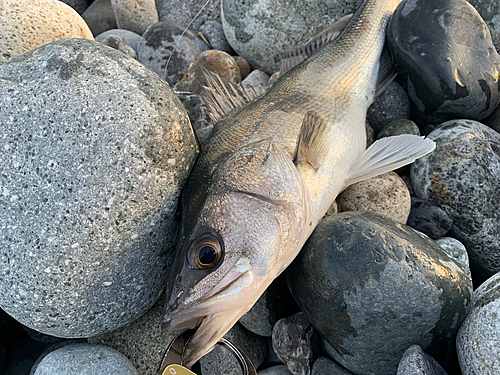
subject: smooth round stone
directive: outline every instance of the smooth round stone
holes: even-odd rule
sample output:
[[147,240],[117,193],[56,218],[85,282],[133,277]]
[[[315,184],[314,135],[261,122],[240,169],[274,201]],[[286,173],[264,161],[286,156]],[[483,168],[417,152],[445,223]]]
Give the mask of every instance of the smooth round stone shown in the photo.
[[96,36],[108,30],[117,29],[116,19],[111,5],[111,0],[96,0],[88,7],[82,15],[82,17],[88,25],[94,36]]
[[141,35],[135,33],[131,31],[122,29],[111,29],[113,30],[108,30],[96,36],[95,41],[101,42],[109,36],[117,36],[125,40],[125,42],[137,52],[138,48],[140,42],[144,41]]
[[443,369],[435,359],[424,352],[419,345],[411,345],[405,352],[398,366],[397,375],[447,375],[446,371]]
[[22,56],[0,67],[0,121],[3,130],[0,142],[1,185],[0,221],[0,306],[21,323],[42,333],[65,338],[87,337],[118,328],[140,317],[154,304],[165,285],[175,236],[175,214],[179,193],[196,153],[196,143],[185,109],[168,85],[143,65],[120,52],[93,41],[70,39],[52,43]]
[[59,0],[68,5],[75,10],[80,14],[82,14],[87,8],[87,0]]
[[312,367],[311,374],[312,375],[351,375],[351,373],[335,362],[325,357],[319,357],[314,363]]
[[453,225],[453,221],[442,209],[437,206],[432,204],[429,202],[418,198],[412,197],[411,200],[411,210],[406,224],[411,227],[427,235],[433,239],[437,239],[441,237],[449,231]]
[[471,276],[469,265],[469,260],[466,248],[462,243],[454,238],[450,237],[442,237],[434,241],[438,244],[451,256],[456,260],[459,265],[463,268],[467,275]]
[[408,118],[410,114],[410,100],[407,94],[400,84],[395,81],[393,81],[382,94],[375,98],[373,104],[368,108],[367,115],[367,120],[377,134],[383,128],[395,120]]
[[290,373],[285,365],[278,365],[276,366],[270,367],[259,371],[258,370],[257,375],[292,375],[292,373]]
[[176,88],[177,91],[186,91],[198,94],[202,94],[202,86],[208,86],[203,71],[205,69],[218,74],[222,78],[234,83],[241,83],[241,77],[238,65],[232,56],[224,52],[215,50],[208,50],[203,52],[191,63],[183,77],[182,80],[177,83]]
[[33,375],[51,375],[55,374],[62,375],[92,375],[111,374],[138,375],[138,373],[128,359],[121,353],[111,348],[102,345],[88,344],[76,344],[63,347],[48,354],[40,361]]
[[[206,0],[155,0],[159,16],[159,20],[162,21],[175,22],[198,32],[200,28],[200,26],[208,21],[221,21],[221,0],[211,0],[208,4]],[[200,14],[195,18],[199,11],[202,10]]]
[[492,35],[500,33],[500,3],[496,0],[469,0],[470,4],[476,9],[486,23]]
[[246,59],[240,56],[236,56],[238,55],[234,56],[233,57],[237,63],[240,70],[240,73],[242,80],[246,78],[250,72],[250,67]]
[[159,20],[157,11],[156,9],[155,0],[110,0],[118,28],[132,31],[138,34],[142,35],[150,25],[156,24]]
[[354,184],[345,189],[336,199],[339,212],[352,211],[360,211],[362,210],[375,212],[405,224],[410,213],[411,205],[411,197],[404,181],[393,171]]
[[39,364],[47,354],[66,346],[70,345],[81,344],[88,344],[87,339],[63,339],[62,341],[54,342],[50,344],[47,344],[43,352],[37,357],[35,362],[32,365],[29,371],[29,375],[33,375],[35,372]]
[[411,167],[411,178],[416,196],[433,203],[442,208],[454,222],[450,234],[464,244],[468,251],[473,275],[483,281],[500,270],[500,253],[498,245],[500,241],[500,228],[498,224],[498,213],[500,209],[500,201],[496,198],[500,189],[500,155],[499,150],[500,134],[480,123],[472,120],[451,120],[441,125],[427,136],[436,143],[436,149],[431,153],[417,160]]
[[420,131],[417,125],[412,121],[408,119],[401,119],[393,121],[380,130],[376,138],[379,139],[386,137],[401,135],[406,134],[410,134],[420,136]]
[[283,363],[279,358],[275,352],[272,345],[272,337],[266,337],[267,341],[267,353],[263,363],[261,364],[260,368],[266,368],[281,365],[283,365]]
[[457,350],[459,362],[463,375],[473,375],[477,374],[486,375],[497,375],[500,368],[500,321],[498,317],[500,312],[500,272],[490,278],[474,291],[471,307],[466,318],[459,329],[457,336]]
[[236,54],[229,44],[224,34],[223,27],[221,23],[217,21],[206,21],[198,30],[203,34],[210,44],[213,49],[225,52],[231,55]]
[[407,91],[412,101],[427,120],[439,122],[453,118],[469,118],[479,120],[485,118],[494,110],[500,99],[498,84],[500,57],[493,46],[488,28],[475,9],[466,0],[445,0],[438,2],[431,0],[413,0],[403,3],[396,11],[389,25],[387,38],[396,69],[407,86]]
[[383,375],[395,373],[399,362],[405,351],[410,345],[417,343],[444,364],[449,361],[454,351],[454,337],[460,323],[463,319],[472,294],[472,283],[461,267],[436,243],[411,228],[371,212],[345,212],[323,219],[319,224],[291,266],[285,271],[290,289],[300,307],[314,326],[332,346],[331,355],[340,364],[353,373]]
[[188,114],[189,118],[197,139],[201,147],[206,143],[210,136],[213,128],[213,123],[209,116],[204,100],[201,96],[188,92],[175,92],[183,104]]
[[268,86],[269,84],[269,77],[266,73],[261,70],[257,69],[256,69],[249,73],[249,74],[241,83],[246,86],[251,86],[255,87]]
[[93,40],[92,33],[85,22],[73,8],[57,0],[2,0],[2,12],[0,16],[0,64],[4,64],[11,59],[51,42],[62,39],[71,38],[83,38]]
[[281,53],[287,49],[301,44],[339,19],[355,10],[358,1],[352,0],[333,0],[328,2],[316,0],[304,2],[292,2],[285,0],[268,1],[264,0],[223,0],[222,5],[222,21],[224,32],[229,43],[236,52],[247,59],[249,63],[257,65],[271,71],[278,71],[280,67]]
[[195,32],[180,25],[168,22],[159,22],[149,27],[143,35],[144,40],[139,43],[137,50],[139,61],[153,71],[166,80],[172,88],[180,79],[181,79],[189,66],[201,52],[209,49],[209,47]]
[[107,37],[102,41],[102,44],[108,46],[117,50],[135,59],[137,58],[137,55],[134,49],[133,49],[126,43],[124,39],[118,36],[114,35],[111,35]]

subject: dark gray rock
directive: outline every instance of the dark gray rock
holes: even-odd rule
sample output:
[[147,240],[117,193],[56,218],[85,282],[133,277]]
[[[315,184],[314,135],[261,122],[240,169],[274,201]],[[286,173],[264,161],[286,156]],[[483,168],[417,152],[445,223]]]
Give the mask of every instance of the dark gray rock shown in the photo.
[[139,61],[165,79],[169,84],[172,87],[181,79],[189,66],[201,52],[209,49],[209,47],[195,32],[190,29],[187,30],[181,25],[168,22],[160,22],[149,27],[143,35],[144,40],[139,43],[137,50]]
[[405,352],[398,366],[397,375],[447,375],[446,371],[443,369],[435,359],[427,354],[417,345],[411,345]]
[[82,15],[82,17],[88,25],[94,36],[97,36],[104,32],[117,28],[116,20],[111,4],[111,0],[96,0],[88,7]]
[[410,114],[410,101],[407,94],[400,84],[395,81],[393,81],[383,93],[377,97],[375,99],[372,105],[368,108],[367,115],[367,120],[377,134],[383,128],[392,122],[399,119],[407,119]]
[[209,116],[205,103],[201,96],[188,92],[175,92],[183,104],[188,114],[190,121],[200,145],[203,146],[210,137],[213,127],[213,123]]
[[415,194],[414,193],[413,186],[409,174],[400,174],[401,179],[403,180],[407,187],[410,193],[410,196],[414,197]]
[[180,189],[196,154],[195,138],[188,117],[181,103],[165,82],[141,64],[120,52],[93,41],[78,39],[68,39],[49,44],[19,57],[0,67],[0,120],[3,132],[0,141],[1,186],[0,211],[0,306],[21,323],[40,332],[59,337],[86,337],[116,329],[140,317],[155,303],[165,285],[175,236],[174,218]]
[[229,44],[224,34],[223,27],[221,23],[217,21],[206,21],[198,30],[203,34],[210,44],[213,49],[222,51],[232,55],[236,53]]
[[78,12],[80,14],[81,14],[86,10],[87,6],[87,0],[60,0],[64,3],[68,5]]
[[312,367],[311,375],[351,375],[351,373],[335,362],[325,357],[319,357],[314,363]]
[[389,25],[387,38],[392,54],[396,70],[401,73],[401,79],[407,86],[407,93],[428,122],[440,122],[453,118],[470,118],[478,120],[485,118],[493,111],[500,99],[498,84],[500,57],[493,46],[488,28],[475,9],[465,0],[413,0],[403,3],[396,11]]
[[125,42],[137,52],[139,44],[144,40],[141,35],[135,33],[131,31],[122,29],[112,29],[104,32],[95,37],[95,41],[101,42],[109,36],[114,35],[119,37],[125,40]]
[[138,375],[138,373],[131,363],[124,355],[113,349],[103,345],[87,344],[83,343],[65,346],[49,353],[41,360],[33,374],[34,375],[52,375],[56,374],[65,375],[94,375],[111,374]]
[[267,339],[267,353],[263,363],[262,363],[260,367],[263,368],[271,367],[281,365],[283,365],[283,363],[279,358],[273,348],[272,343],[272,337],[266,337]]
[[333,347],[330,354],[338,363],[354,373],[387,375],[396,372],[398,364],[406,349],[415,342],[443,362],[447,362],[454,354],[454,335],[465,314],[472,292],[471,280],[457,263],[435,242],[411,228],[370,212],[345,212],[327,218],[321,221],[295,260],[286,272],[287,281],[298,304],[314,326]]
[[498,53],[500,53],[500,33],[499,33],[494,36],[492,36],[492,41],[494,46]]
[[471,5],[476,9],[486,23],[492,35],[500,33],[500,3],[495,0],[470,0]]
[[116,49],[121,52],[131,57],[132,58],[137,59],[137,54],[133,48],[128,45],[124,39],[118,36],[114,35],[110,35],[103,40],[102,43],[103,44],[112,48]]
[[500,133],[500,106],[499,104],[493,113],[489,116],[483,120],[481,122],[490,127],[496,131]]
[[292,375],[288,370],[286,366],[284,365],[278,365],[276,366],[270,367],[259,371],[258,370],[257,375]]
[[53,344],[60,341],[65,340],[62,338],[44,334],[40,332],[34,330],[28,327],[24,326],[23,325],[23,329],[27,332],[31,339],[44,344]]
[[[175,22],[185,27],[187,27],[193,21],[189,28],[197,32],[199,31],[200,26],[208,21],[216,21],[221,22],[221,0],[212,0],[207,3],[206,0],[155,0],[157,11],[158,11],[159,21]],[[200,14],[195,18],[199,11],[202,10]]]
[[500,229],[499,223],[500,205],[497,195],[500,188],[500,134],[480,123],[472,120],[452,120],[442,124],[428,136],[436,142],[436,150],[413,163],[411,167],[411,177],[416,196],[433,203],[442,208],[454,222],[450,235],[463,243],[468,250],[473,276],[483,281],[500,270],[500,252],[498,246],[500,239]]
[[454,238],[448,237],[441,237],[435,241],[451,256],[455,259],[460,266],[464,269],[465,273],[471,277],[471,273],[469,264],[469,260],[466,248],[462,243]]
[[497,375],[500,368],[500,322],[499,318],[500,310],[500,273],[497,273],[475,290],[469,311],[457,334],[457,349],[459,362],[463,375],[473,375],[477,374],[486,375]]
[[420,131],[417,125],[412,121],[408,119],[401,119],[393,121],[381,129],[377,136],[377,139],[381,139],[381,138],[400,135],[405,134],[411,134],[415,135],[420,136]]
[[429,202],[418,198],[412,197],[411,200],[411,210],[406,224],[411,227],[427,235],[433,239],[437,239],[441,237],[449,231],[453,225],[453,221],[442,209],[437,206],[432,204]]
[[223,0],[222,5],[222,21],[224,32],[229,43],[236,52],[247,59],[249,63],[258,65],[271,71],[278,71],[280,66],[281,53],[290,47],[300,45],[316,34],[329,26],[339,19],[355,10],[357,4],[357,0],[337,0],[327,1],[315,0],[304,2],[292,2],[285,0],[266,1],[262,0]]

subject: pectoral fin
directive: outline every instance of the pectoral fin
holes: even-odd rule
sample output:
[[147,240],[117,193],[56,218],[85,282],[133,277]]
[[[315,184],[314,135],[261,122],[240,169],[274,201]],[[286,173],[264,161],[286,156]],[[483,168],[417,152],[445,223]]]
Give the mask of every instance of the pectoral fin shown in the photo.
[[320,166],[326,156],[328,149],[328,139],[326,129],[326,122],[314,111],[308,111],[305,116],[302,125],[299,136],[296,160],[294,164],[298,165],[306,162],[316,169]]

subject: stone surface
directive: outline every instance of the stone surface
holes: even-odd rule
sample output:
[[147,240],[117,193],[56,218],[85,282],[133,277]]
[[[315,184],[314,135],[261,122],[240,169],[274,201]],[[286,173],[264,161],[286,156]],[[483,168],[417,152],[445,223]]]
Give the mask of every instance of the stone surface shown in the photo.
[[266,337],[267,341],[267,353],[263,363],[261,364],[260,368],[275,367],[273,366],[283,365],[283,363],[279,358],[275,352],[272,345],[272,337]]
[[140,43],[145,41],[144,40],[141,35],[128,30],[120,29],[111,29],[113,30],[108,30],[96,36],[95,41],[101,42],[109,36],[115,35],[125,40],[125,42],[137,52]]
[[[155,0],[159,16],[160,21],[176,22],[185,27],[187,27],[191,23],[189,27],[197,32],[199,31],[200,26],[208,21],[221,21],[221,0],[212,0],[207,3],[206,0]],[[201,12],[195,20],[195,17],[201,10]]]
[[259,371],[258,370],[257,375],[292,375],[288,370],[286,366],[284,365],[278,365],[276,366],[270,367]]
[[169,84],[172,87],[181,79],[189,66],[201,52],[209,49],[208,45],[200,39],[198,35],[190,29],[186,30],[182,25],[165,22],[160,22],[149,27],[143,35],[144,41],[140,42],[137,50],[138,56],[138,60],[150,69],[154,71],[161,77],[165,79]]
[[92,33],[85,22],[73,8],[57,0],[2,0],[2,13],[0,19],[0,64],[4,64],[11,59],[48,43],[65,38],[84,38],[93,40]]
[[249,73],[249,75],[242,81],[242,85],[257,87],[262,86],[268,86],[269,84],[269,77],[266,73],[261,70],[257,69],[256,69]]
[[208,111],[201,96],[188,92],[175,92],[183,104],[188,114],[192,126],[201,147],[206,143],[210,136],[213,128],[213,123],[208,114]]
[[133,48],[128,45],[124,39],[118,36],[114,35],[110,35],[103,40],[102,43],[103,44],[112,48],[116,49],[121,52],[131,57],[132,58],[137,59],[137,54]]
[[496,198],[500,189],[500,154],[499,150],[500,134],[480,123],[472,120],[452,120],[442,124],[427,136],[436,143],[436,150],[413,163],[411,167],[411,179],[417,197],[433,203],[442,208],[454,222],[450,235],[464,244],[468,251],[473,276],[484,281],[487,278],[500,270],[500,251],[498,246],[500,239],[500,228],[498,224],[500,209],[500,201]]
[[362,210],[375,212],[405,224],[410,213],[411,205],[411,199],[409,191],[404,182],[396,173],[392,171],[352,185],[345,189],[336,199],[339,212],[352,211],[358,211]]
[[492,37],[492,41],[494,46],[498,53],[500,53],[500,31],[497,35],[493,36]]
[[495,0],[470,0],[471,5],[476,9],[486,23],[492,35],[500,33],[500,3]]
[[55,374],[64,375],[94,375],[111,374],[138,375],[138,373],[131,363],[124,355],[113,349],[102,345],[88,344],[74,344],[65,346],[46,355],[40,362],[34,372],[34,375],[51,375]]
[[80,14],[82,14],[87,8],[87,0],[59,0],[68,5],[75,10]]
[[23,324],[40,332],[60,337],[86,337],[115,329],[140,317],[154,304],[165,285],[175,230],[174,218],[179,192],[196,152],[194,136],[184,107],[165,82],[138,62],[117,51],[93,41],[71,39],[53,43],[26,54],[0,67],[0,120],[3,132],[0,141],[1,186],[0,219],[0,306]]
[[351,373],[335,362],[325,357],[319,357],[314,363],[312,367],[311,375],[351,375]]
[[148,27],[154,24],[158,23],[159,19],[155,4],[155,0],[110,0],[118,28],[129,30],[141,35],[145,32]]
[[420,136],[420,131],[417,125],[412,121],[408,119],[398,119],[400,120],[395,120],[390,123],[380,130],[377,136],[377,139],[381,139],[381,138],[400,135],[405,134],[411,134],[415,135]]
[[240,56],[233,56],[233,57],[237,63],[240,70],[240,73],[242,80],[246,78],[250,72],[250,67],[246,59]]
[[457,347],[458,357],[463,375],[471,375],[475,374],[488,375],[497,375],[500,368],[500,321],[498,318],[500,311],[500,273],[497,273],[486,281],[478,288],[474,292],[470,310],[466,318],[462,324],[457,335]]
[[87,339],[63,339],[63,340],[51,344],[47,344],[44,351],[40,354],[36,360],[32,365],[29,371],[29,375],[33,375],[35,372],[39,364],[47,354],[66,346],[70,345],[81,344],[88,344]]
[[247,59],[249,63],[255,64],[271,71],[278,71],[280,66],[281,53],[290,47],[300,45],[316,34],[329,26],[342,17],[354,11],[358,2],[354,0],[334,0],[330,1],[312,0],[305,2],[292,2],[285,0],[268,1],[262,0],[224,0],[222,4],[222,22],[225,34],[229,43],[236,52]]
[[37,331],[23,325],[23,329],[27,332],[31,339],[32,339],[38,342],[46,344],[53,344],[61,341],[65,339],[61,338],[55,336],[47,335]]
[[210,44],[213,49],[225,52],[233,56],[235,53],[231,46],[229,44],[224,34],[223,27],[221,23],[217,21],[206,21],[198,30],[203,34]]
[[395,65],[396,71],[401,72],[401,79],[407,86],[407,92],[418,109],[428,121],[440,122],[453,118],[469,118],[479,120],[488,116],[499,102],[498,80],[500,57],[493,46],[487,26],[473,7],[466,0],[444,0],[437,3],[433,0],[413,0],[405,3],[397,9],[389,25],[387,39]]
[[447,375],[446,371],[443,369],[435,359],[427,354],[417,345],[411,345],[405,352],[398,366],[397,375]]
[[484,124],[490,127],[495,130],[495,131],[500,133],[500,105],[499,105],[492,114],[485,119],[481,121]]
[[106,31],[118,28],[117,27],[116,20],[111,4],[111,0],[96,0],[88,7],[82,15],[82,17],[85,21],[91,30],[93,35],[96,36]]
[[471,280],[462,269],[442,248],[427,237],[410,228],[371,212],[345,212],[327,218],[321,221],[291,266],[285,271],[290,288],[298,304],[314,326],[329,342],[333,348],[330,354],[339,363],[353,373],[385,375],[395,373],[399,362],[408,346],[416,343],[443,363],[449,361],[454,352],[454,336],[465,314],[472,292]]
[[412,196],[412,198],[415,194],[414,193],[413,187],[409,173],[407,174],[400,174],[401,179],[404,181],[410,193],[410,196]]
[[456,262],[460,265],[469,276],[472,277],[470,271],[469,260],[466,248],[462,243],[454,238],[450,237],[441,237],[435,241],[451,256],[455,258]]
[[434,239],[440,238],[450,230],[453,224],[453,220],[440,208],[438,206],[434,205],[427,201],[413,197],[411,199],[411,210],[407,221],[407,225],[425,234]]

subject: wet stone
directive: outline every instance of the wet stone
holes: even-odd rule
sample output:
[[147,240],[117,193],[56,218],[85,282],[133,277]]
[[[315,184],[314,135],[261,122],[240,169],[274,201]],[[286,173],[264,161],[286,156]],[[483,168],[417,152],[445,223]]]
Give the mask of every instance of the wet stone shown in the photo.
[[249,73],[249,75],[242,81],[242,85],[249,86],[257,87],[264,86],[268,86],[269,84],[269,76],[264,72],[258,69],[256,69]]
[[188,92],[175,92],[183,104],[188,114],[192,126],[195,132],[197,138],[202,148],[210,136],[213,128],[213,124],[208,114],[208,111],[201,96]]
[[411,210],[408,218],[407,225],[427,235],[433,239],[437,239],[441,237],[449,231],[453,224],[453,220],[439,207],[427,201],[413,197],[411,199]]
[[96,36],[108,30],[115,29],[117,28],[116,20],[111,4],[111,0],[96,0],[88,7],[82,15],[82,17],[85,21],[91,30],[93,35]]
[[[221,22],[221,0],[212,0],[206,4],[206,0],[155,0],[160,22],[161,21],[175,22],[186,27],[191,23],[190,28],[196,32],[200,31],[200,26],[209,21],[214,21]],[[203,11],[195,18],[195,17],[202,8],[204,7]]]
[[158,15],[155,4],[155,0],[110,0],[118,28],[129,30],[141,35],[145,32],[148,27],[159,22]]
[[434,358],[424,352],[419,345],[411,345],[405,352],[398,366],[397,375],[447,375],[446,371],[444,370]]
[[328,358],[324,357],[319,357],[314,363],[312,367],[311,374],[312,375],[351,375],[351,373],[335,362]]
[[203,34],[210,44],[213,49],[225,52],[231,55],[235,55],[234,51],[227,41],[224,33],[222,24],[217,21],[206,21],[198,30]]
[[257,375],[293,375],[293,374],[289,372],[289,371],[285,365],[279,365],[271,367],[259,371],[258,370]]
[[472,283],[461,267],[435,242],[411,228],[371,212],[345,212],[326,218],[321,221],[291,266],[285,271],[290,289],[300,307],[314,326],[331,345],[330,356],[352,373],[383,375],[395,373],[400,360],[408,346],[417,343],[442,363],[446,363],[452,358],[454,351],[454,336],[466,313],[467,306],[472,296]]
[[411,99],[427,122],[440,122],[453,118],[468,118],[480,120],[486,117],[494,110],[500,99],[498,84],[500,57],[492,44],[491,37],[486,25],[474,8],[466,0],[445,0],[437,3],[433,0],[415,0],[406,2],[397,9],[389,25],[387,37],[395,65]]
[[460,266],[464,269],[465,273],[471,277],[471,274],[469,264],[469,260],[466,248],[462,243],[454,238],[450,237],[441,237],[435,241],[451,256],[455,259]]
[[102,43],[103,44],[112,48],[116,49],[121,52],[135,59],[137,59],[137,54],[133,48],[128,45],[124,39],[118,36],[114,35],[110,35],[103,40]]
[[408,119],[401,119],[393,121],[380,130],[376,138],[379,139],[386,137],[401,135],[406,134],[410,134],[420,136],[420,131],[417,125],[412,121]]
[[138,48],[140,42],[144,40],[141,35],[128,30],[120,29],[111,29],[113,30],[108,30],[96,36],[95,41],[102,42],[106,38],[113,35],[121,38],[125,40],[125,42],[137,52]]

